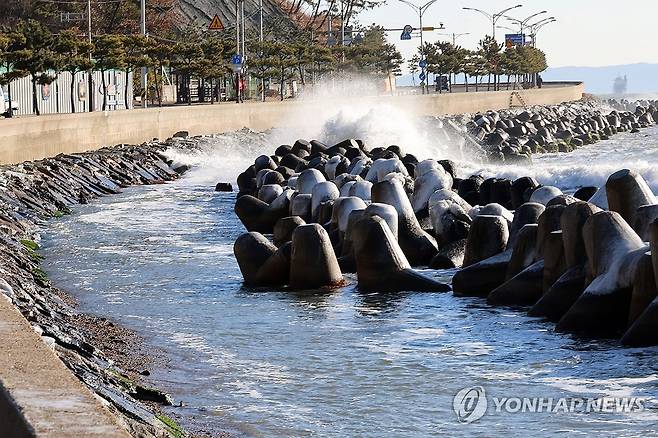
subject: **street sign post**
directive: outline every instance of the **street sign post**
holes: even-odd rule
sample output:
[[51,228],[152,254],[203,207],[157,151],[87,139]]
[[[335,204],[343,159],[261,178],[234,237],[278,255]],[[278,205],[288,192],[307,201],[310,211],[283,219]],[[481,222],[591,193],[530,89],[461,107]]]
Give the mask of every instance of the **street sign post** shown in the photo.
[[414,29],[413,26],[409,25],[405,25],[403,29],[402,33],[400,37],[401,40],[411,40],[411,34]]
[[208,30],[224,30],[225,28],[220,18],[217,14],[215,14],[208,28]]
[[243,66],[244,60],[243,56],[239,54],[233,54],[231,58],[231,66],[232,70],[236,73],[241,71]]
[[510,48],[516,46],[523,46],[525,42],[525,34],[506,34],[505,37],[505,42],[507,47]]

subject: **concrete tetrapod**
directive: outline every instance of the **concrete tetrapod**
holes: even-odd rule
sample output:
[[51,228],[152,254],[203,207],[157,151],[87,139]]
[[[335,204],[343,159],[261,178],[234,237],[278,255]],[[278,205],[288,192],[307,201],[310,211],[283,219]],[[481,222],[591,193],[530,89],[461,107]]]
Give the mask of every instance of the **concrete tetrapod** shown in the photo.
[[458,296],[468,296],[487,297],[490,292],[505,282],[507,268],[513,251],[508,250],[471,265],[460,270],[453,276],[452,285],[454,294]]
[[358,286],[360,290],[367,291],[389,292],[408,291],[439,292],[446,292],[450,290],[449,285],[435,281],[416,272],[412,269],[384,219],[377,216],[365,216],[356,222],[354,232],[352,236],[357,268]]
[[[637,347],[642,346],[658,345],[658,297],[655,297],[635,320],[623,336],[621,341],[625,345]],[[651,253],[654,281],[655,283],[658,278],[658,219],[650,225],[650,231]],[[645,270],[643,281],[645,289],[650,292],[651,287],[648,283],[648,276]],[[645,293],[643,298],[649,295]],[[631,306],[632,311],[636,310]],[[654,284],[654,289],[658,284]]]
[[292,240],[292,251],[290,267],[290,288],[294,290],[307,289],[313,289],[325,287],[336,287],[342,285],[343,279],[341,271],[328,235],[325,229],[318,224],[308,224],[297,227],[293,233]]
[[375,203],[382,203],[391,205],[397,210],[398,216],[398,242],[407,259],[412,266],[424,265],[428,264],[431,259],[438,251],[436,240],[422,229],[414,213],[410,202],[400,182],[395,179],[391,181],[387,180],[374,184],[372,190],[372,201]]
[[561,216],[560,222],[562,230],[562,237],[566,270],[550,287],[542,296],[529,312],[529,316],[545,316],[550,320],[556,322],[563,316],[583,292],[585,288],[586,276],[586,253],[582,230],[584,225],[590,216],[601,210],[594,205],[587,202],[576,202],[566,207]]
[[249,232],[241,235],[237,238],[234,244],[234,253],[244,280],[244,284],[248,286],[258,286],[258,271],[278,249],[266,238],[261,234],[257,232]]
[[[235,203],[234,210],[236,214],[248,231],[254,231],[264,233],[271,233],[276,222],[280,219],[289,215],[289,202],[285,202],[283,199],[277,203],[282,196],[286,196],[288,192],[283,192],[280,197],[274,200],[271,205],[264,202],[250,195],[245,195],[238,198]],[[277,205],[282,207],[276,208]]]
[[624,169],[614,173],[609,176],[605,186],[609,210],[618,212],[629,224],[634,224],[637,211],[642,206],[656,203],[655,197],[643,177],[634,171],[628,169]]
[[595,278],[587,287],[583,293],[557,324],[556,331],[573,332],[596,336],[613,336],[625,329],[629,310],[632,279],[639,260],[646,250],[641,239],[618,213],[610,211],[603,211],[594,214],[587,220],[583,228],[583,236],[590,271]]
[[504,251],[506,247],[509,236],[508,225],[507,221],[501,216],[485,215],[478,215],[472,222],[469,232],[465,252],[463,266],[466,267],[479,262]]

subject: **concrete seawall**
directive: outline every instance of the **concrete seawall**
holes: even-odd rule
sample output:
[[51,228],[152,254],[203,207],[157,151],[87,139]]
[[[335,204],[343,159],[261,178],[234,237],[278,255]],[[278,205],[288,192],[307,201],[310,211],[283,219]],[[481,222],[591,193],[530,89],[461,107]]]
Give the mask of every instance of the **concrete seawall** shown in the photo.
[[340,105],[390,105],[414,115],[443,115],[505,109],[511,106],[554,104],[581,99],[584,89],[583,83],[562,83],[539,89],[512,91],[478,92],[415,96],[387,96],[359,98],[351,101],[342,99],[328,99],[320,101],[287,101],[262,104],[258,102],[241,104],[227,103],[211,105],[181,106],[138,110],[55,115],[5,120],[0,120],[0,163],[7,164],[50,157],[62,153],[80,152],[121,143],[140,143],[155,138],[166,138],[183,129],[193,135],[227,132],[246,127],[255,130],[300,125],[311,117],[315,118],[333,115]]

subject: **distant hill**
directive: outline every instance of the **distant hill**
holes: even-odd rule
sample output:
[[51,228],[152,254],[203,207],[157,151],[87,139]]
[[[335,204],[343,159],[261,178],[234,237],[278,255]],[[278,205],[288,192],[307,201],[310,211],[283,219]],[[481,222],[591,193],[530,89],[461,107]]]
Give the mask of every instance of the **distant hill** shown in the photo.
[[[627,94],[644,95],[651,95],[655,98],[658,93],[658,64],[651,64],[642,63],[635,64],[595,67],[566,67],[550,68],[541,75],[545,81],[585,81],[586,92],[599,95],[609,95],[613,93],[613,83],[616,77],[626,75],[628,79],[628,85]],[[412,76],[407,74],[397,78],[396,82],[397,86],[412,86]],[[463,82],[463,75],[459,75],[458,82]],[[419,79],[416,75],[416,85]],[[433,78],[429,78],[432,84]]]
[[617,76],[622,76],[626,75],[628,78],[627,94],[639,94],[654,93],[658,92],[658,64],[651,64],[641,63],[639,64],[633,64],[597,67],[569,67],[549,68],[542,76],[546,81],[555,80],[580,80],[585,82],[586,91],[595,94],[612,94],[613,82]]

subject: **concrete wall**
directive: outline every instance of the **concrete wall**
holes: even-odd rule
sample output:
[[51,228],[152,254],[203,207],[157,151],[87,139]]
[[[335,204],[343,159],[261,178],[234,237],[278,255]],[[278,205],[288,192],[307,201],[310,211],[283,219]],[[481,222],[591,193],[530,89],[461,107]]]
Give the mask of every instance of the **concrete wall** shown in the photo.
[[74,153],[120,143],[139,143],[155,138],[164,139],[181,130],[189,131],[193,135],[227,132],[247,127],[256,130],[301,125],[310,117],[314,119],[333,115],[340,106],[354,104],[375,106],[390,105],[414,115],[444,115],[503,109],[513,106],[545,104],[553,104],[581,99],[585,87],[580,83],[565,83],[539,89],[516,91],[478,92],[415,96],[384,96],[359,98],[352,101],[343,99],[328,99],[320,101],[288,101],[273,103],[225,103],[212,105],[180,106],[138,110],[56,115],[0,120],[0,163],[15,163],[43,158],[63,153]]

